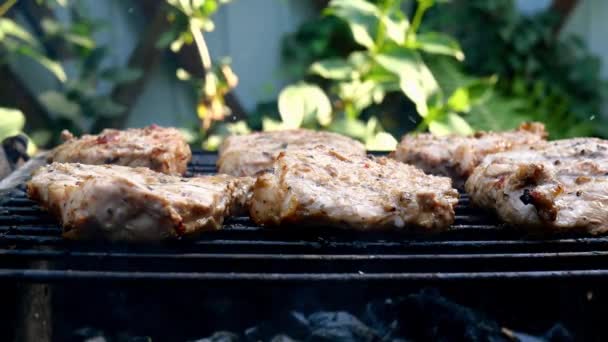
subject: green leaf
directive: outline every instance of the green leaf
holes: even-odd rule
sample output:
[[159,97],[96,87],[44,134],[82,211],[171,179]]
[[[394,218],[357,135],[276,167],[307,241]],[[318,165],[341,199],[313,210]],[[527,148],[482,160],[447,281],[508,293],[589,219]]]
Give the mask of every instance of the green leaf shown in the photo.
[[79,120],[80,116],[82,113],[80,106],[76,103],[66,98],[65,94],[55,91],[47,91],[39,95],[39,101],[50,111],[60,116],[74,121]]
[[8,137],[16,135],[22,130],[25,124],[25,117],[23,113],[19,110],[10,108],[0,107],[0,141]]
[[27,151],[28,155],[32,155],[36,152],[37,148],[35,143],[25,134],[22,131],[25,125],[25,117],[23,113],[19,110],[10,108],[0,107],[0,142],[6,138],[18,135],[24,135],[27,139]]
[[289,86],[283,89],[279,95],[278,104],[280,115],[285,126],[289,128],[299,128],[305,123],[311,123],[315,118],[318,123],[323,126],[328,125],[331,121],[332,108],[329,99],[322,89],[315,85],[303,83]]
[[107,80],[117,83],[125,83],[132,82],[140,78],[143,74],[141,70],[125,67],[114,67],[103,70],[100,74],[100,77]]
[[38,48],[40,45],[37,39],[26,30],[14,21],[8,18],[0,18],[0,31],[6,36],[11,36],[19,39],[29,44],[33,47]]
[[168,30],[170,31],[163,32],[157,41],[155,45],[156,48],[163,49],[169,47],[176,38],[178,38],[178,34],[174,31],[172,30]]
[[344,20],[350,27],[355,42],[369,49],[373,49],[375,45],[374,40],[378,24],[379,12],[378,8],[373,4],[364,0],[332,0],[329,5],[327,13],[332,14]]
[[448,114],[429,123],[429,131],[436,135],[446,135],[450,134],[469,135],[475,132],[471,127],[462,117],[455,113],[451,112]]
[[403,44],[405,41],[407,31],[410,25],[409,21],[405,17],[401,18],[393,18],[389,16],[382,16],[382,22],[385,28],[387,37],[393,41],[398,44]]
[[265,131],[277,131],[281,130],[290,129],[284,123],[267,117],[263,117],[262,120],[262,130]]
[[82,35],[71,33],[66,33],[62,36],[66,41],[73,44],[87,49],[91,49],[95,48],[96,44],[96,43],[92,38]]
[[375,56],[375,58],[378,64],[389,71],[399,76],[400,81],[399,83],[402,91],[416,106],[419,115],[423,117],[428,113],[427,99],[438,90],[438,86],[433,76],[419,55],[415,52],[409,49],[401,47],[392,47]]
[[341,118],[333,121],[327,128],[328,130],[348,136],[362,140],[366,139],[367,132],[367,128],[365,123],[361,121],[356,119]]
[[101,117],[116,117],[121,115],[126,109],[126,107],[120,104],[115,102],[110,98],[106,96],[102,96],[91,100],[89,104],[94,109],[95,113]]
[[343,80],[350,79],[352,76],[354,71],[351,65],[346,61],[342,59],[338,58],[332,58],[319,61],[312,64],[309,70],[310,73],[315,74],[327,79],[338,80]]
[[381,102],[384,97],[384,93],[378,83],[372,80],[367,80],[362,82],[358,80],[354,80],[350,82],[343,82],[338,85],[338,96],[345,102],[353,103],[354,108],[358,113],[372,104]]
[[445,34],[436,32],[428,32],[426,33],[421,33],[416,36],[416,47],[428,53],[446,55],[455,57],[458,61],[464,61],[464,54],[458,42],[453,38]]
[[469,92],[467,88],[461,87],[456,90],[450,97],[447,103],[449,107],[453,110],[457,112],[468,112],[471,106],[470,101]]
[[220,135],[214,134],[215,135],[211,135],[203,142],[202,147],[204,150],[211,151],[217,151],[219,147],[223,141],[225,137]]
[[25,46],[21,46],[18,51],[22,54],[27,56],[31,58],[39,64],[51,72],[59,81],[64,82],[67,80],[67,76],[62,66],[59,62],[54,61],[50,59],[41,53],[29,47]]
[[392,135],[386,132],[379,132],[365,142],[366,148],[369,151],[391,151],[395,150],[396,146],[397,146],[398,142]]

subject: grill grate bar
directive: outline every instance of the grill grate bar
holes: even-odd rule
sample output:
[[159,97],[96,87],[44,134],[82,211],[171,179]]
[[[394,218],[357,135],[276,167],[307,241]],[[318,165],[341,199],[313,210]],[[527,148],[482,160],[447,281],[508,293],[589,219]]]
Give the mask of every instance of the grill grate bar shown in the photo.
[[[495,217],[470,206],[467,194],[461,196],[451,230],[437,235],[405,232],[358,232],[315,228],[266,229],[255,226],[247,216],[228,219],[223,230],[204,234],[196,240],[172,241],[156,245],[110,244],[63,240],[57,222],[26,196],[24,185],[0,196],[0,277],[36,281],[81,280],[87,279],[124,280],[285,281],[387,281],[563,278],[608,276],[608,237],[596,237],[569,235],[553,236],[549,239],[529,238],[524,232],[510,229],[496,221]],[[195,152],[188,175],[215,173],[215,154]],[[24,265],[37,260],[50,260],[50,270],[30,270]]]
[[375,282],[398,281],[445,281],[490,280],[549,279],[591,277],[608,277],[608,270],[580,270],[576,269],[556,271],[502,272],[407,273],[305,273],[301,274],[279,273],[230,273],[208,272],[203,273],[197,272],[156,272],[84,271],[62,270],[22,270],[0,269],[0,278],[16,278],[31,281],[40,281],[44,282],[55,281],[80,280],[131,281],[214,281],[224,282],[228,281],[278,282]]

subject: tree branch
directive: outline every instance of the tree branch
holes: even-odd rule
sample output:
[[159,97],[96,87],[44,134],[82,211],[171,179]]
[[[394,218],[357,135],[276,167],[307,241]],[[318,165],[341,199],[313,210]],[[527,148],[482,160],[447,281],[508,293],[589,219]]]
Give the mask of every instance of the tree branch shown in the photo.
[[[198,54],[198,50],[194,43],[188,45],[184,45],[176,55],[177,60],[179,65],[190,74],[197,78],[204,79],[205,75],[205,70],[201,62],[201,60]],[[226,101],[226,105],[231,108],[233,116],[238,120],[246,118],[248,114],[233,91],[224,96],[224,100]]]
[[164,6],[155,0],[156,6],[142,6],[142,10],[146,18],[152,18],[150,22],[146,25],[147,29],[131,55],[128,64],[129,68],[137,69],[142,72],[142,76],[138,79],[132,82],[116,86],[113,90],[111,96],[114,101],[126,107],[126,109],[118,117],[108,120],[99,120],[94,124],[93,132],[108,127],[123,127],[132,108],[143,91],[151,75],[151,71],[159,65],[164,52],[156,47],[157,42],[168,26]]
[[578,4],[580,0],[553,0],[550,7],[552,11],[559,15],[559,20],[557,24],[554,28],[554,35],[557,36]]

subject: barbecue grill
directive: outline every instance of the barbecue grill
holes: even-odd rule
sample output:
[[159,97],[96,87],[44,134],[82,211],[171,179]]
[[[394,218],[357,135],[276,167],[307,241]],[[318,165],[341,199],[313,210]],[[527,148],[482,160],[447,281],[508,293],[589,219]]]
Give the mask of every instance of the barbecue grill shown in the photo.
[[[564,303],[551,303],[551,296],[562,296],[565,291],[580,300],[591,300],[588,294],[604,286],[608,277],[608,237],[565,235],[548,237],[528,236],[525,232],[505,227],[491,215],[470,207],[467,196],[463,194],[456,209],[456,221],[449,231],[437,235],[397,232],[372,233],[322,229],[266,229],[258,227],[245,217],[238,217],[227,221],[223,230],[204,234],[198,239],[171,241],[153,245],[115,244],[63,240],[58,223],[27,198],[23,184],[0,196],[0,279],[31,283],[60,283],[67,289],[73,289],[80,284],[99,286],[129,285],[164,286],[179,284],[181,289],[197,287],[231,289],[237,291],[258,289],[270,297],[284,295],[291,298],[302,295],[297,286],[312,286],[322,293],[329,288],[339,288],[343,293],[335,295],[345,301],[354,296],[393,295],[428,284],[447,286],[448,290],[463,296],[479,295],[479,302],[491,302],[503,308],[517,304],[509,303],[519,296],[531,301],[525,294],[548,297],[539,300],[549,311]],[[215,173],[216,154],[196,151],[188,170],[189,175]],[[494,298],[487,286],[504,289],[506,284],[522,284],[512,286],[520,293]],[[530,309],[521,318],[538,311]],[[551,289],[545,285],[549,282],[558,287]],[[578,311],[574,310],[568,314],[576,315]],[[592,287],[587,280],[595,281]]]
[[[468,206],[468,198],[463,193],[456,210],[456,220],[450,231],[437,235],[416,235],[396,232],[372,233],[320,229],[271,230],[258,227],[245,217],[230,219],[221,231],[207,233],[194,241],[173,241],[161,245],[147,246],[95,244],[62,240],[57,222],[26,197],[25,186],[20,186],[3,196],[0,205],[0,278],[45,281],[86,279],[109,280],[125,280],[284,281],[401,281],[441,279],[446,280],[583,277],[608,277],[608,237],[562,236],[542,239],[503,226],[495,218]],[[215,172],[216,154],[195,151],[188,174],[210,174]],[[36,261],[50,261],[49,268],[31,269],[28,264]]]

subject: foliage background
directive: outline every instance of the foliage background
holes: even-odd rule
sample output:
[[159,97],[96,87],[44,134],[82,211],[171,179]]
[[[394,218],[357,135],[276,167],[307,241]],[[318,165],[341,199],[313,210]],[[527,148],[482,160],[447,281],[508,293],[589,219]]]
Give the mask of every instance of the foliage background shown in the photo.
[[[600,63],[576,36],[558,40],[555,30],[559,18],[549,11],[529,16],[520,13],[512,0],[392,1],[332,1],[316,16],[285,37],[282,43],[282,73],[294,81],[275,101],[260,103],[254,111],[244,110],[231,91],[238,83],[238,76],[230,69],[230,59],[212,60],[205,54],[207,33],[213,29],[216,12],[223,6],[233,6],[221,0],[168,0],[155,9],[146,2],[124,5],[132,19],[144,23],[140,41],[126,62],[107,57],[116,48],[112,42],[100,42],[99,34],[115,23],[111,17],[100,19],[83,2],[62,0],[23,0],[6,2],[0,20],[0,72],[4,85],[0,87],[0,113],[4,118],[0,132],[16,132],[24,129],[40,147],[57,144],[60,130],[67,128],[76,133],[95,132],[104,127],[123,127],[127,124],[135,102],[159,64],[168,65],[175,79],[179,79],[196,112],[185,114],[190,123],[182,126],[194,144],[214,149],[226,134],[300,126],[337,131],[364,141],[371,148],[390,148],[401,134],[413,130],[430,130],[435,134],[468,133],[476,129],[508,130],[524,120],[538,120],[546,123],[553,138],[587,135],[605,136],[608,132],[600,114],[605,100],[605,83],[600,77]],[[54,84],[38,94],[27,94],[27,85],[21,84],[12,69],[25,60],[32,60],[42,67],[40,77]],[[173,116],[177,113],[154,113],[154,118]],[[265,88],[266,80],[260,79],[260,89]]]

